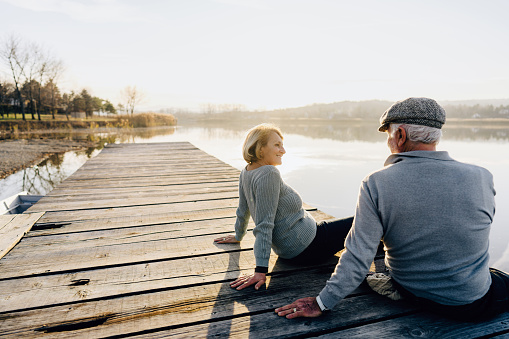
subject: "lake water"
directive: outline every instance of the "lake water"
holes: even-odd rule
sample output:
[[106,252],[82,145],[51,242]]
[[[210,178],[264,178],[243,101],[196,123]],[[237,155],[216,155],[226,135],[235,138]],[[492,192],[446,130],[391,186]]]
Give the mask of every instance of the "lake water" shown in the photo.
[[[279,168],[285,181],[299,192],[305,202],[335,217],[344,217],[353,215],[360,181],[369,173],[382,167],[385,160],[390,153],[387,147],[385,134],[376,131],[376,124],[326,123],[306,122],[287,124],[279,122],[284,134],[286,154],[283,158],[283,164]],[[491,233],[490,244],[491,265],[509,272],[509,179],[507,175],[509,167],[509,125],[501,126],[461,126],[453,124],[449,127],[445,126],[443,138],[437,150],[447,150],[454,159],[486,167],[494,175],[495,181],[497,210]],[[156,142],[188,141],[206,152],[239,169],[246,165],[240,153],[245,131],[254,124],[232,126],[227,128],[185,124],[176,128],[139,131],[121,135],[95,133],[95,137],[109,138],[109,142],[151,143]],[[0,181],[0,199],[25,189],[33,194],[45,194],[82,165],[88,158],[100,152],[88,150],[87,152],[69,152],[59,157],[47,161],[33,168],[18,172]]]

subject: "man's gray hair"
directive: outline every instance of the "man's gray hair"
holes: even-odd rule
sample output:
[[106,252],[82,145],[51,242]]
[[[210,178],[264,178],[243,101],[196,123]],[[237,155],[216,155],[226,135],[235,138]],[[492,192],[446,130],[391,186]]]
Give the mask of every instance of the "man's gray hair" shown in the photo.
[[441,138],[442,134],[441,129],[427,126],[420,125],[406,124],[390,124],[390,132],[391,136],[398,128],[398,127],[402,127],[406,131],[407,137],[410,141],[423,143],[428,144],[438,144]]

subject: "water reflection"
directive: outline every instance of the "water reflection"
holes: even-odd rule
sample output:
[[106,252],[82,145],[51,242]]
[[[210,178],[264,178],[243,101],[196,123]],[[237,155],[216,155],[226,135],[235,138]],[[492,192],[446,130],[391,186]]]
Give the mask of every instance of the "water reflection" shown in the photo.
[[[23,170],[23,190],[29,192],[30,194],[43,195],[47,192],[51,191],[57,184],[65,179],[63,170],[61,172],[61,165],[65,154],[53,154],[38,165],[31,168]],[[52,166],[55,170],[51,170]]]
[[160,135],[170,135],[175,133],[176,127],[174,126],[160,126],[162,127],[140,128],[126,128],[122,129],[114,128],[101,128],[57,130],[43,131],[36,131],[20,132],[7,135],[2,135],[1,140],[34,139],[53,139],[64,140],[87,141],[92,141],[100,144],[99,149],[106,143],[126,143],[133,142],[135,138],[140,137],[148,139]]
[[64,180],[72,174],[78,169],[90,158],[98,154],[99,150],[95,149],[89,149],[82,151],[74,151],[61,154],[55,154],[35,166],[17,172],[0,181],[0,200],[1,200],[24,191],[34,195],[45,195],[50,192]]
[[[375,120],[316,120],[312,119],[300,120],[277,120],[264,121],[240,120],[232,122],[218,121],[203,122],[197,121],[189,121],[185,123],[186,127],[202,128],[205,133],[217,133],[217,129],[239,133],[243,133],[251,127],[263,122],[270,122],[277,125],[286,133],[302,135],[314,139],[328,139],[344,141],[362,141],[375,142],[385,140],[385,134],[378,132],[379,123]],[[443,130],[444,138],[451,140],[494,140],[509,141],[509,119],[497,121],[478,121],[474,120],[462,121],[455,120],[449,121],[444,125]]]

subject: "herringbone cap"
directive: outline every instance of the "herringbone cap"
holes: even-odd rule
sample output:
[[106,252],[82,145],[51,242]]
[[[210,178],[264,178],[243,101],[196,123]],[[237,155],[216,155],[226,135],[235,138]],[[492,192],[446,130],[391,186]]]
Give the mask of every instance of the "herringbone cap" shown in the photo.
[[446,118],[446,112],[435,100],[427,98],[409,98],[397,102],[384,112],[380,119],[380,124],[379,131],[384,132],[386,131],[391,123],[401,123],[421,125],[438,128],[440,129],[445,122]]

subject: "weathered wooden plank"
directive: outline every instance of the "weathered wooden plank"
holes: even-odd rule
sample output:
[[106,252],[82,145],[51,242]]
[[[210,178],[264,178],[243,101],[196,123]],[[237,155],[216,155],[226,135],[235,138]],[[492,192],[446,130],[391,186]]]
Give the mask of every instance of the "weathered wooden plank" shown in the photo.
[[106,172],[113,168],[124,172],[128,172],[141,167],[142,168],[148,170],[167,170],[170,165],[173,168],[195,170],[199,167],[201,169],[224,168],[231,168],[231,166],[209,155],[194,155],[191,159],[189,154],[183,154],[179,157],[174,156],[168,159],[158,158],[153,154],[149,154],[145,157],[138,156],[134,159],[108,159],[107,163],[96,161],[101,160],[100,158],[91,163],[87,163],[87,168],[76,173],[84,177],[89,172],[95,173],[102,172]]
[[87,166],[86,170],[81,171],[82,174],[88,171],[101,171],[105,168],[111,168],[119,166],[123,166],[117,169],[123,170],[138,166],[142,166],[147,168],[169,166],[185,167],[190,168],[194,166],[202,166],[206,168],[217,166],[227,167],[229,165],[220,160],[205,153],[199,154],[189,154],[187,151],[180,154],[173,154],[170,156],[160,156],[157,154],[149,153],[144,156],[137,155],[135,158],[131,157],[127,158],[123,157],[114,158],[109,155],[106,163],[100,160],[103,157],[97,157],[89,163],[87,161]]
[[183,154],[182,159],[162,160],[154,162],[152,156],[145,159],[138,159],[134,161],[127,159],[123,161],[119,160],[115,162],[101,163],[87,165],[86,169],[75,172],[79,176],[95,175],[98,173],[107,173],[109,170],[114,169],[121,172],[132,172],[133,170],[154,171],[152,172],[169,170],[170,165],[172,170],[187,170],[191,171],[221,169],[232,169],[231,166],[217,159],[207,155],[199,158],[189,158],[189,155],[185,156]]
[[487,321],[481,323],[477,322],[463,322],[450,320],[428,313],[421,313],[413,315],[391,319],[378,323],[365,325],[343,330],[339,332],[334,332],[317,337],[320,338],[336,338],[340,337],[347,338],[452,338],[492,338],[503,335],[507,337],[509,330],[509,314],[505,313]]
[[[186,165],[194,163],[207,166],[209,164],[227,165],[222,161],[214,157],[203,152],[181,152],[165,155],[148,151],[143,154],[131,155],[129,154],[125,155],[101,154],[87,162],[87,169],[81,170],[81,172],[85,172],[91,169],[96,170],[100,170],[106,167],[112,167],[120,165],[124,165],[127,167],[132,167],[138,164],[149,167],[164,164]],[[108,161],[103,161],[100,159],[105,159]]]
[[[238,291],[231,289],[227,283],[205,284],[149,293],[71,305],[50,307],[41,312],[36,310],[4,314],[0,319],[1,334],[31,336],[44,333],[49,333],[58,337],[81,336],[101,337],[116,335],[121,336],[142,331],[154,331],[175,328],[187,327],[200,323],[218,320],[266,314],[264,327],[272,332],[277,331],[293,333],[307,333],[314,330],[343,327],[361,321],[367,322],[383,317],[393,317],[410,312],[408,306],[402,303],[390,302],[381,302],[384,298],[372,294],[350,297],[340,303],[337,314],[342,316],[329,315],[313,322],[308,321],[290,322],[273,313],[274,308],[287,303],[302,295],[317,295],[330,274],[314,270],[277,276],[271,279],[266,290],[251,290]],[[262,322],[258,321],[254,324],[260,326]]]
[[[106,178],[87,181],[65,181],[59,185],[58,191],[62,190],[77,189],[75,190],[96,188],[97,187],[102,188],[137,187],[164,186],[202,183],[210,183],[237,180],[239,176],[237,172],[233,172],[228,174],[216,174],[212,177],[210,174],[188,175],[177,176],[167,175],[159,175],[155,181],[154,178],[139,178],[135,181],[129,180],[129,178],[119,179],[110,179]],[[47,195],[51,196],[53,192]]]
[[[31,252],[23,251],[13,251],[0,262],[0,279],[24,276],[47,274],[61,272],[70,272],[101,267],[108,267],[138,263],[142,263],[172,258],[190,257],[202,255],[209,255],[228,251],[251,250],[254,242],[254,236],[250,232],[240,244],[214,244],[213,240],[218,234],[172,239],[164,239],[118,244],[88,247],[82,246],[78,241],[75,248],[64,247],[60,251],[58,248],[52,251],[50,247],[42,251]],[[8,267],[16,267],[16,270],[9,270]]]
[[[136,179],[140,177],[153,177],[158,174],[158,171],[151,171],[143,170],[143,168],[137,168],[139,169],[134,169],[130,172],[125,171],[121,172],[116,172],[114,168],[110,172],[102,173],[91,173],[86,176],[80,176],[78,175],[71,180],[82,180],[109,179],[125,178]],[[214,168],[206,169],[196,168],[195,170],[191,171],[187,169],[176,169],[171,171],[171,176],[186,175],[192,175],[213,173],[222,174],[229,174],[238,173],[238,170],[232,168],[228,168]]]
[[170,157],[158,157],[157,154],[150,153],[142,157],[138,155],[133,158],[129,156],[122,158],[113,158],[110,156],[104,159],[108,162],[102,161],[102,157],[98,156],[88,163],[86,168],[80,169],[75,173],[82,175],[86,175],[89,172],[105,171],[104,169],[116,168],[119,170],[126,171],[139,166],[149,169],[156,167],[166,167],[167,170],[169,166],[179,168],[187,168],[192,169],[198,167],[208,168],[219,167],[225,168],[231,166],[218,159],[206,154],[191,154],[183,153],[180,155],[173,155]]
[[[229,208],[236,208],[238,204],[238,198],[211,200],[171,203],[155,205],[146,205],[119,207],[100,208],[96,209],[82,210],[48,211],[40,222],[43,223],[69,222],[80,220],[115,218],[128,216],[131,217],[137,217],[145,215],[160,214],[162,210],[166,213],[174,212],[194,215],[193,212],[200,211],[207,213],[211,210]],[[34,213],[38,209],[32,206]]]
[[[227,217],[212,219],[169,223],[130,227],[125,226],[113,229],[99,230],[92,228],[86,232],[82,232],[70,234],[63,233],[43,236],[36,236],[26,237],[24,241],[18,245],[17,250],[31,252],[41,248],[45,248],[47,252],[64,250],[68,248],[74,249],[77,245],[81,248],[90,247],[96,247],[110,245],[131,244],[135,242],[139,242],[158,241],[164,239],[177,239],[202,235],[209,235],[234,234],[235,215],[231,215]],[[323,220],[317,211],[312,211],[311,214],[319,220]],[[254,224],[251,220],[248,225],[248,231],[250,234]]]
[[[227,218],[235,218],[236,207],[230,207],[228,208],[222,208],[184,212],[157,213],[138,216],[123,216],[115,218],[99,219],[101,218],[58,223],[51,222],[47,223],[47,219],[42,222],[36,224],[31,231],[26,236],[26,238],[36,236],[87,232],[88,231],[96,231],[121,228],[134,228],[144,226],[159,226],[166,227],[164,225],[182,222],[191,222],[203,220],[213,220]],[[317,210],[308,210],[316,220],[326,220],[333,217]],[[213,232],[209,227],[206,231]]]
[[[118,148],[114,149],[108,146],[103,149],[101,153],[87,162],[87,167],[93,167],[99,164],[102,167],[111,165],[119,162],[127,165],[139,163],[149,166],[154,163],[162,161],[175,162],[179,160],[198,161],[205,158],[209,159],[210,163],[225,163],[197,148],[189,149],[175,149],[169,150],[152,145],[148,147],[140,147],[138,143],[124,150]],[[107,159],[107,161],[103,161],[100,159]]]
[[[197,338],[309,338],[317,336],[324,332],[335,331],[335,338],[350,338],[344,335],[342,330],[368,323],[374,323],[374,326],[383,326],[382,319],[403,317],[408,314],[417,313],[417,310],[406,304],[383,300],[381,296],[375,295],[349,297],[341,301],[333,312],[323,315],[319,318],[308,319],[304,318],[289,320],[278,316],[270,310],[256,314],[250,314],[213,321],[205,321],[196,325],[154,328],[148,330],[135,332],[129,337],[140,338],[187,338],[191,336]],[[378,335],[363,337],[366,338],[379,338]]]
[[[83,232],[70,234],[59,234],[44,236],[34,236],[25,238],[23,242],[18,245],[17,251],[24,251],[31,252],[44,247],[45,252],[54,252],[69,249],[92,247],[100,247],[110,245],[127,245],[140,242],[160,241],[166,239],[178,239],[206,235],[233,233],[235,217],[226,217],[228,218],[206,220],[190,221],[133,227],[125,227],[113,229],[101,230],[97,230],[91,229],[87,232]],[[251,222],[250,227],[254,226]]]
[[[100,179],[128,179],[136,181],[137,180],[149,177],[153,178],[159,176],[161,171],[165,169],[157,170],[158,169],[150,170],[145,170],[141,167],[137,168],[133,168],[131,172],[127,171],[117,171],[113,168],[109,171],[90,174],[86,176],[76,176],[70,181],[75,182],[88,181]],[[238,173],[237,170],[225,168],[216,168],[218,167],[209,169],[198,168],[194,170],[188,170],[184,168],[180,169],[175,169],[167,173],[166,176],[192,175],[209,174],[233,174]]]
[[163,208],[157,212],[136,216],[127,215],[108,218],[96,218],[80,220],[66,221],[61,221],[61,214],[54,215],[47,218],[43,218],[25,237],[58,234],[63,234],[85,232],[93,230],[103,230],[144,226],[148,226],[163,225],[181,222],[190,222],[202,220],[211,220],[231,217],[235,216],[236,207],[227,207],[225,208],[216,208],[212,209],[183,212],[162,212]]
[[[211,200],[205,201],[173,203],[153,205],[146,205],[122,207],[114,207],[97,209],[83,210],[59,211],[54,212],[48,211],[42,219],[41,217],[41,222],[61,222],[79,220],[113,218],[127,216],[133,217],[138,216],[161,213],[162,210],[166,213],[173,212],[183,213],[197,211],[213,210],[218,208],[237,207],[238,201],[237,197],[231,199]],[[37,211],[37,205],[33,205],[32,210]]]
[[0,215],[0,231],[5,227],[10,224],[10,223],[15,217],[15,215]]
[[17,215],[13,217],[0,215],[0,225],[2,226],[0,229],[0,258],[2,258],[14,248],[25,234],[28,233],[31,228],[44,214],[44,212],[38,213],[33,213]]
[[209,192],[193,194],[173,194],[149,195],[142,198],[137,196],[131,197],[120,196],[119,198],[111,199],[66,200],[54,201],[51,199],[42,199],[33,207],[33,211],[45,211],[49,212],[66,211],[73,211],[95,209],[117,208],[135,206],[159,205],[168,204],[190,202],[205,201],[225,199],[234,199],[238,198],[238,189],[228,189],[223,191],[218,189],[214,192]]
[[[412,312],[410,308],[398,314],[387,315],[385,307],[390,309],[393,305],[385,305],[384,301],[378,300],[381,305],[375,305],[377,311],[380,310],[377,306],[383,307],[378,318],[369,319],[359,318],[352,321],[330,326],[324,319],[296,319],[292,320],[276,319],[269,313],[252,315],[225,320],[159,331],[155,329],[150,330],[133,337],[154,338],[187,338],[191,333],[193,337],[266,338],[292,338],[299,337],[328,338],[466,338],[507,338],[508,328],[507,315],[502,315],[482,323],[455,322],[426,313],[415,312],[415,314],[405,315]],[[342,317],[352,308],[356,309],[359,298],[351,298],[342,302],[336,312],[328,313],[327,318]],[[318,321],[322,327],[311,326]],[[274,321],[279,327],[273,326]],[[367,307],[371,305],[359,305]]]
[[189,151],[198,150],[204,152],[192,144],[184,141],[184,142],[158,143],[147,143],[125,144],[120,143],[118,144],[109,144],[104,147],[103,151],[107,152],[111,152],[115,154],[119,154],[123,152],[131,154],[138,151],[142,151],[145,149],[159,149],[168,151],[181,150],[191,150]]
[[[92,198],[105,199],[121,196],[133,197],[136,193],[140,197],[153,195],[176,194],[180,194],[181,192],[190,193],[216,192],[227,189],[238,190],[238,180],[232,179],[232,181],[205,183],[196,183],[159,186],[118,187],[114,190],[108,188],[96,187],[98,188],[64,189],[59,188],[56,193],[47,196],[44,198],[52,197],[51,201],[57,202],[63,200],[87,200]],[[43,198],[42,201],[49,200]],[[144,188],[140,191],[140,187]]]
[[[37,309],[53,306],[129,295],[153,292],[159,290],[217,282],[227,282],[233,280],[242,274],[252,274],[255,265],[252,251],[237,251],[206,256],[168,260],[164,259],[160,261],[124,266],[102,268],[65,274],[55,274],[43,276],[34,276],[4,280],[0,280],[1,299],[0,306],[0,313],[31,309]],[[321,271],[331,274],[338,258],[334,258],[324,263],[310,266],[294,265],[272,254],[269,264],[269,274],[311,269],[321,266]]]

